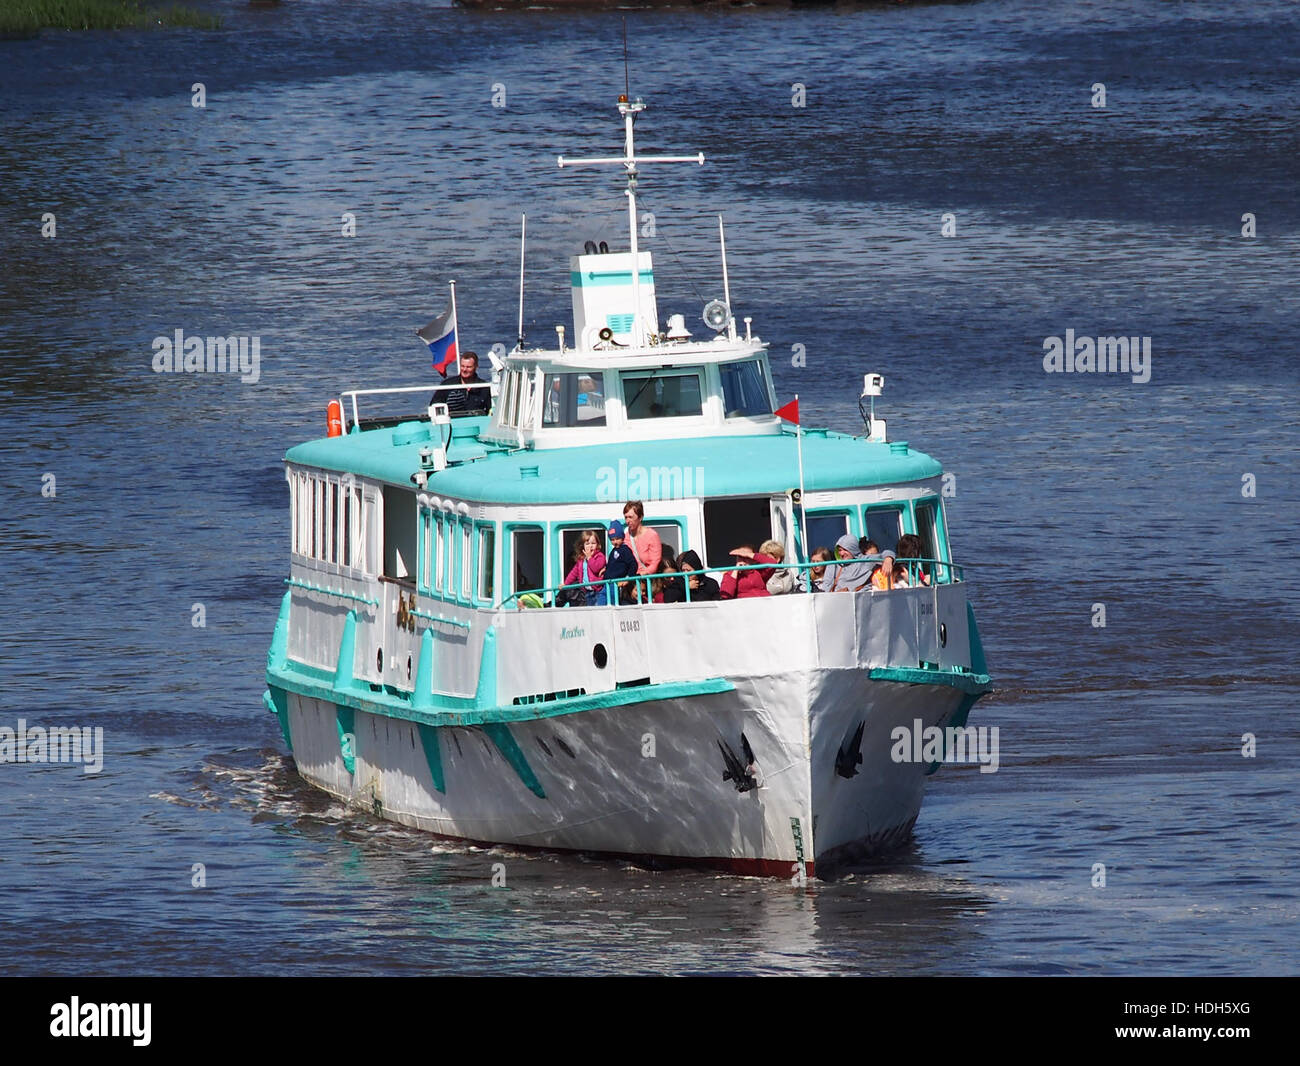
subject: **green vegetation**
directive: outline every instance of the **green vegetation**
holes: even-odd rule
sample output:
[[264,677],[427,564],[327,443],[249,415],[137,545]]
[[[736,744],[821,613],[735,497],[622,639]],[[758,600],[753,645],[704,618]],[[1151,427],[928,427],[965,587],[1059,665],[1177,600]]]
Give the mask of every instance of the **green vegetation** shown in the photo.
[[34,35],[44,28],[55,28],[80,30],[101,29],[141,28],[157,25],[210,29],[220,28],[220,16],[177,5],[145,8],[139,0],[0,0],[0,36]]

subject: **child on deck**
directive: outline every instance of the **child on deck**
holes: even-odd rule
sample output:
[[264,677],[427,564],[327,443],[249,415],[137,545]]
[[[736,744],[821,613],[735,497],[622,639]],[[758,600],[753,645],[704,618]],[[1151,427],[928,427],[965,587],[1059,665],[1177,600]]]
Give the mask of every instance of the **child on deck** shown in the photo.
[[[635,556],[625,542],[625,531],[621,521],[613,520],[608,529],[608,534],[611,544],[611,549],[608,553],[604,575],[607,581],[636,575],[638,567]],[[625,582],[619,585],[605,587],[610,590],[609,599],[611,603],[631,603],[631,582]],[[617,595],[611,590],[617,589]]]

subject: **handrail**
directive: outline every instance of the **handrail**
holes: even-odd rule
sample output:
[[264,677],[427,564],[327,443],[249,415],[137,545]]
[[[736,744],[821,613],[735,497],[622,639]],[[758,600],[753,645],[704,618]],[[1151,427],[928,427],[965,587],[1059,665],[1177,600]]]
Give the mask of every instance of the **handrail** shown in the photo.
[[[641,605],[649,604],[649,581],[671,579],[743,570],[790,570],[801,571],[860,562],[880,563],[882,556],[856,556],[849,560],[818,562],[732,565],[659,574],[642,574],[610,579],[593,580],[534,589],[519,590],[503,599],[499,606],[505,607],[526,594],[544,598],[563,589],[603,587],[631,582],[646,582],[646,598]],[[957,581],[964,581],[964,566],[937,559],[921,558],[895,560],[909,568],[909,581],[913,579],[918,566],[926,564],[944,568],[949,580],[936,580],[934,584],[951,584]],[[689,581],[685,581],[686,602],[691,602]],[[797,587],[795,593],[811,593],[811,581],[808,588]],[[910,585],[910,587],[934,587],[922,585]]]
[[292,587],[328,595],[341,597],[372,606],[379,606],[379,601],[354,594],[341,589],[337,590],[315,585],[293,578],[285,578],[285,584]]
[[414,609],[408,609],[408,615],[433,622],[443,623],[468,630],[472,628],[471,623],[463,620],[432,614],[416,608]]
[[471,384],[444,383],[441,379],[437,384],[432,385],[346,390],[339,395],[340,403],[345,404],[350,398],[352,413],[352,424],[356,426],[359,422],[357,396],[394,395],[417,393],[429,394],[427,393],[459,388],[468,389],[492,388],[493,384],[490,380]]

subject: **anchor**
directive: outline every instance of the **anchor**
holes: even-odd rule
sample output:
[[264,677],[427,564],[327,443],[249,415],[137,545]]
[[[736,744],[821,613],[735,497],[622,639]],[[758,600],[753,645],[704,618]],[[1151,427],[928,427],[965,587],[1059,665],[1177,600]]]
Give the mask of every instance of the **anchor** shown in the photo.
[[860,749],[864,731],[865,721],[862,721],[857,727],[851,739],[838,749],[835,764],[836,773],[843,778],[850,779],[858,773],[857,767],[862,763],[863,759]]
[[732,781],[738,792],[743,793],[757,787],[756,770],[756,760],[745,734],[742,731],[741,738],[744,757],[744,763],[723,739],[718,740],[718,745],[722,753],[727,770],[723,775],[722,781]]

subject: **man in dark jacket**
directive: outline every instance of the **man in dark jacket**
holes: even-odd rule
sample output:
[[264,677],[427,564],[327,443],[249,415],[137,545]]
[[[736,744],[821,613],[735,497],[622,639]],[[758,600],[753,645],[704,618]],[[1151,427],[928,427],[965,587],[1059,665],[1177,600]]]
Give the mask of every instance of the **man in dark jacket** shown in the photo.
[[466,386],[484,386],[488,383],[478,376],[478,355],[470,350],[460,354],[458,377],[445,377],[431,399],[431,403],[446,403],[452,417],[471,415],[484,415],[489,413],[491,405],[490,389],[481,387],[471,388],[446,388],[453,385]]

